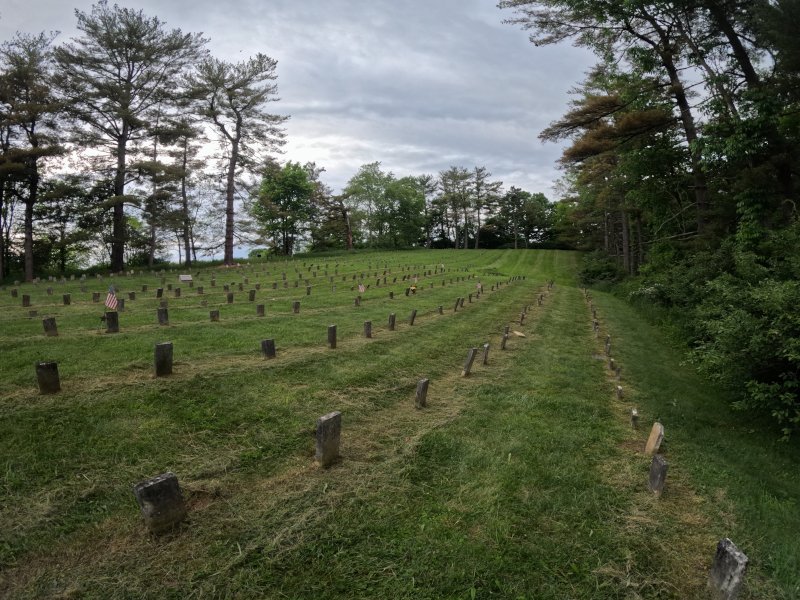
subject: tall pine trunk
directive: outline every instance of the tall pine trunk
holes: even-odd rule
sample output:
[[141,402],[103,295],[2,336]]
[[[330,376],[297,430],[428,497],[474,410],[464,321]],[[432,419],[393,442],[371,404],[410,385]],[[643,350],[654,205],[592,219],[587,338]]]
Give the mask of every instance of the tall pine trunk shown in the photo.
[[124,204],[123,199],[125,188],[126,146],[129,133],[129,124],[125,122],[121,133],[117,139],[117,162],[114,183],[115,200],[113,206],[113,216],[111,250],[111,271],[120,273],[124,268],[125,226]]

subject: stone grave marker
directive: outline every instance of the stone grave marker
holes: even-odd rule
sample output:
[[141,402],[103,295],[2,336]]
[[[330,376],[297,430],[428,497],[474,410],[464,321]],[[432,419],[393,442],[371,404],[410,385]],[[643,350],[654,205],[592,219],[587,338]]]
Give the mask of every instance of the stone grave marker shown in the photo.
[[631,425],[633,429],[638,429],[639,416],[638,411],[636,408],[631,408],[630,415],[630,419]]
[[652,455],[658,452],[663,441],[664,435],[664,428],[662,424],[658,422],[655,422],[652,427],[651,432],[648,438],[645,449],[645,454]]
[[467,356],[461,376],[466,378],[470,374],[472,365],[477,354],[477,348],[471,348],[468,352]]
[[501,339],[501,345],[500,349],[504,350],[506,349],[506,345],[509,337],[508,333],[504,333]]
[[49,317],[44,319],[43,320],[43,326],[45,335],[49,337],[54,337],[58,336],[56,321],[55,317]]
[[264,317],[265,315],[265,306],[264,304],[260,304],[256,306],[256,316],[259,317]]
[[394,331],[395,330],[396,320],[396,314],[394,313],[390,313],[388,323],[388,327],[390,331]]
[[220,311],[218,310],[211,310],[209,313],[211,323],[212,322],[219,322],[220,318]]
[[341,413],[337,411],[327,414],[317,419],[316,428],[316,446],[315,459],[321,466],[326,467],[332,464],[339,458],[340,454],[341,420]]
[[106,328],[107,326],[106,333],[119,333],[119,325],[118,312],[114,311],[105,312]]
[[174,297],[176,298],[180,298],[181,296],[181,288],[175,288],[174,291]]
[[233,304],[234,300],[234,296],[233,292],[228,292],[226,295],[226,300],[227,304]]
[[275,339],[266,339],[261,341],[261,347],[263,355],[268,359],[272,359],[276,358],[276,354]]
[[156,291],[156,298],[159,299],[163,297],[163,288],[157,288]]
[[169,325],[168,313],[168,309],[165,307],[161,307],[157,309],[157,313],[158,321],[159,325]]
[[67,306],[71,305],[71,295],[69,294],[65,294],[62,296],[63,306]]
[[365,321],[364,324],[364,337],[367,338],[372,338],[372,322],[370,321]]
[[128,293],[129,300],[131,301],[135,301],[136,297],[136,292],[132,291]]
[[327,341],[330,349],[336,349],[337,343],[337,329],[336,325],[329,325],[327,331]]
[[416,388],[415,401],[415,408],[423,408],[427,406],[427,395],[429,384],[429,379],[425,378],[418,381]]
[[417,309],[413,309],[410,315],[409,320],[409,325],[412,326],[414,325],[415,319],[417,315]]
[[172,342],[164,342],[155,344],[154,360],[155,376],[159,377],[173,374],[173,346]]
[[254,302],[256,297],[256,292],[253,288],[253,290],[249,290],[248,294],[248,298],[249,302]]
[[713,600],[736,600],[741,590],[749,561],[748,557],[728,538],[724,538],[718,543],[713,562],[709,575],[708,584]]
[[41,394],[52,394],[60,391],[60,380],[58,370],[57,362],[36,362],[35,368],[39,389]]
[[18,296],[18,289],[16,288],[12,288],[11,293],[11,297],[13,298],[17,298]]
[[294,314],[299,314],[300,312],[300,302],[295,300],[292,304],[292,310]]
[[483,365],[488,365],[488,361],[489,353],[490,346],[488,342],[483,345]]
[[660,497],[664,489],[666,477],[668,469],[668,464],[662,454],[656,454],[653,458],[651,464],[648,484],[651,491],[655,493],[656,496]]
[[171,530],[185,518],[187,513],[181,489],[176,476],[171,471],[141,482],[134,486],[134,495],[139,506],[141,514],[150,533],[157,534],[163,533]]

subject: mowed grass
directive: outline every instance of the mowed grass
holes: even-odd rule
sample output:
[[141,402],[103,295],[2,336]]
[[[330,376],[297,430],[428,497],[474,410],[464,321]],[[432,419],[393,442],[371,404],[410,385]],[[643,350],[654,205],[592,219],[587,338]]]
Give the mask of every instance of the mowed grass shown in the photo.
[[[573,282],[578,255],[552,251],[427,252],[375,254],[259,265],[244,271],[209,269],[195,279],[205,296],[183,285],[180,300],[169,294],[170,327],[156,325],[155,275],[113,279],[123,292],[138,291],[120,315],[121,334],[103,334],[90,291],[105,291],[110,280],[66,284],[75,305],[60,307],[61,284],[20,285],[20,296],[32,288],[34,319],[5,291],[1,298],[0,430],[3,502],[0,506],[0,595],[11,597],[158,598],[320,598],[701,598],[716,540],[729,534],[753,559],[745,598],[791,598],[798,573],[791,574],[791,498],[796,499],[797,454],[757,439],[759,457],[746,478],[761,470],[764,486],[738,486],[742,459],[717,452],[721,433],[707,446],[700,442],[719,425],[710,406],[692,427],[667,419],[668,489],[658,501],[645,486],[649,461],[642,451],[649,423],[660,415],[661,387],[700,388],[696,377],[678,366],[676,355],[626,307],[611,306],[603,327],[612,332],[626,390],[625,402],[617,401],[590,324],[589,307]],[[144,532],[131,491],[133,483],[167,470],[177,473],[190,509],[188,521],[175,532],[155,539]],[[332,409],[343,412],[342,461],[327,470],[313,466],[314,421]],[[32,362],[58,359],[63,391],[55,396],[38,396]],[[168,340],[175,344],[175,375],[157,379],[152,376],[153,343]],[[477,360],[470,378],[459,377],[468,347],[491,346],[488,366]],[[422,376],[431,378],[428,408],[413,409],[414,385]],[[259,340],[274,336],[279,358],[266,362],[259,354]],[[643,428],[631,431],[624,414],[633,402],[641,407]],[[60,337],[44,338],[40,317],[51,314],[58,319]],[[479,279],[485,294],[454,313],[455,298],[473,293]],[[355,308],[352,274],[371,285]],[[406,298],[402,278],[417,273],[419,293]],[[507,351],[498,350],[503,325],[526,335],[510,338]],[[314,286],[307,297],[304,283],[283,290],[281,272],[293,286],[297,271]],[[340,347],[326,348],[326,327],[336,323]],[[734,429],[728,449],[755,435]],[[222,284],[234,284],[235,304],[225,305]],[[363,339],[363,321],[373,320],[374,339]],[[208,310],[220,306],[221,323],[208,323]],[[256,302],[247,302],[247,290],[261,283]],[[386,328],[389,312],[397,313],[397,331]],[[265,303],[267,317],[255,317],[257,303]],[[300,315],[290,314],[293,300],[302,301]],[[413,328],[406,322],[412,309],[419,311]],[[530,305],[525,324],[512,323]],[[389,285],[375,282],[386,269]],[[446,273],[424,276],[444,264]],[[785,517],[788,531],[773,526]],[[177,272],[166,278],[177,288]],[[762,500],[780,494],[781,503]]]

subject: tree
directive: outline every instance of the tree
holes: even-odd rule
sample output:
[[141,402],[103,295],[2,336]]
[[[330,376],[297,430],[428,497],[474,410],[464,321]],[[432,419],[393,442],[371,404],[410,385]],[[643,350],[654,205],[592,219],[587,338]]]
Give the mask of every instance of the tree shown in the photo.
[[192,94],[196,99],[198,112],[210,121],[219,134],[221,144],[227,145],[225,204],[225,227],[224,264],[233,264],[235,199],[237,173],[240,168],[251,168],[255,166],[257,156],[268,150],[273,150],[283,144],[285,134],[281,126],[288,118],[267,112],[268,103],[277,101],[276,67],[278,62],[260,52],[244,62],[230,63],[210,57],[200,63],[190,79]]
[[[463,249],[468,248],[469,230],[469,214],[472,203],[472,175],[468,169],[462,167],[452,166],[450,168],[439,173],[440,204],[444,216],[449,222],[453,229],[453,240],[455,248],[459,248],[459,233],[463,233]],[[459,231],[459,220],[463,215],[463,225]]]
[[41,165],[44,159],[62,154],[63,150],[58,143],[56,122],[62,106],[52,88],[52,56],[51,45],[53,36],[42,33],[35,36],[19,34],[11,41],[0,46],[0,58],[2,71],[0,75],[0,101],[6,106],[2,117],[8,122],[8,135],[13,137],[15,142],[10,138],[1,158],[6,176],[16,179],[22,184],[24,211],[23,225],[24,275],[26,281],[32,281],[34,272],[33,233],[33,220],[34,208],[38,200],[41,180]]
[[118,271],[123,270],[126,238],[125,203],[134,201],[125,192],[126,185],[133,175],[130,171],[131,149],[147,135],[147,126],[153,110],[168,96],[174,93],[186,65],[200,58],[205,40],[198,34],[185,34],[179,29],[166,30],[165,23],[156,18],[145,16],[143,12],[109,5],[106,0],[100,0],[89,13],[76,10],[77,24],[82,36],[56,49],[55,56],[58,67],[60,84],[73,116],[81,126],[76,132],[78,141],[84,145],[96,148],[105,144],[109,156],[114,160],[114,195],[107,200],[113,208],[113,230],[111,244],[111,269]]
[[481,216],[484,211],[490,211],[497,203],[500,190],[502,186],[502,182],[498,181],[488,181],[492,174],[484,167],[474,167],[472,178],[473,192],[473,200],[475,207],[476,222],[475,235],[475,249],[479,248],[481,222]]
[[274,244],[284,256],[292,256],[297,239],[306,226],[313,210],[312,200],[316,187],[310,176],[309,172],[298,163],[288,162],[282,167],[271,161],[265,168],[257,200],[251,209],[252,214],[267,234],[275,240]]

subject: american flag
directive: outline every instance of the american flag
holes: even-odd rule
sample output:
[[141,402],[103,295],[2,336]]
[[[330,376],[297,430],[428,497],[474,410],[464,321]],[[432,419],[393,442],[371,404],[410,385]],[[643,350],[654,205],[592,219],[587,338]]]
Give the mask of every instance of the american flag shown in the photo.
[[112,311],[116,310],[118,303],[114,288],[110,286],[105,302],[105,306],[107,307]]
[[365,291],[365,287],[363,284],[359,284],[358,289],[360,293],[364,293]]

